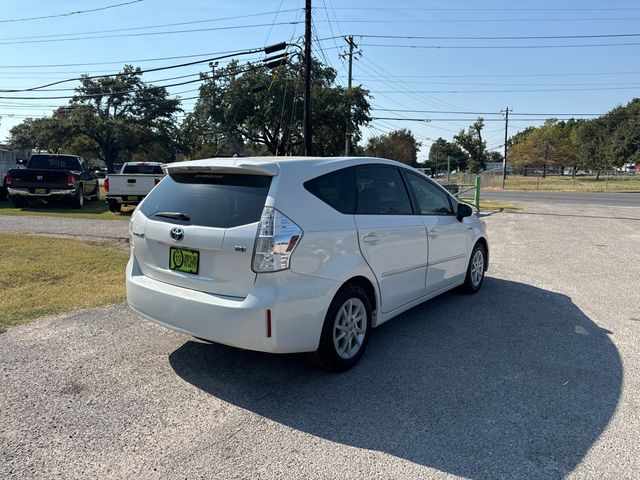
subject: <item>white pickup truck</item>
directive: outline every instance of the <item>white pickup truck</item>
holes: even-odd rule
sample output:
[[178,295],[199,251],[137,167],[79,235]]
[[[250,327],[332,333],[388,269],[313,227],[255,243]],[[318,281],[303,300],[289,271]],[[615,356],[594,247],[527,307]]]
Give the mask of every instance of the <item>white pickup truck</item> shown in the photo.
[[118,174],[109,174],[104,181],[105,198],[109,206],[109,210],[113,212],[119,212],[123,205],[136,205],[141,202],[146,195],[158,184],[165,174],[162,168],[162,164],[154,162],[130,162],[124,164]]

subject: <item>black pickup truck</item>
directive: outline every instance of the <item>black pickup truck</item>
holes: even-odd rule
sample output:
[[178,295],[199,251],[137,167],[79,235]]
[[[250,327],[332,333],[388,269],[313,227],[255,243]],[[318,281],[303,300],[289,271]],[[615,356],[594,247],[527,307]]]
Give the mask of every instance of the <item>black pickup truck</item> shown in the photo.
[[88,166],[85,160],[81,157],[72,155],[52,154],[35,154],[30,157],[26,168],[9,170],[5,178],[5,183],[8,195],[16,207],[23,207],[32,199],[52,201],[68,200],[74,208],[82,208],[85,199],[99,199],[99,188],[97,176]]

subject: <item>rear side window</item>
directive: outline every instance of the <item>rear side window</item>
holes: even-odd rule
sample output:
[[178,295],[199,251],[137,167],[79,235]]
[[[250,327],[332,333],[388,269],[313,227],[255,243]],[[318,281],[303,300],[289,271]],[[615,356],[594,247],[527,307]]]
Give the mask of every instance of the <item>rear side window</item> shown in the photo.
[[400,173],[396,167],[372,166],[357,167],[356,172],[357,202],[356,214],[372,215],[409,215],[413,213],[408,193]]
[[123,170],[122,174],[152,174],[159,175],[163,174],[162,166],[158,165],[126,165]]
[[185,225],[194,225],[221,228],[229,228],[245,225],[259,221],[263,210],[271,182],[271,177],[259,175],[227,174],[210,173],[176,173],[167,177],[155,187],[140,206],[140,211],[150,219]]
[[355,179],[354,175],[355,169],[350,167],[329,173],[308,181],[304,183],[305,189],[321,200],[329,205],[339,212],[345,214],[353,214],[355,205]]

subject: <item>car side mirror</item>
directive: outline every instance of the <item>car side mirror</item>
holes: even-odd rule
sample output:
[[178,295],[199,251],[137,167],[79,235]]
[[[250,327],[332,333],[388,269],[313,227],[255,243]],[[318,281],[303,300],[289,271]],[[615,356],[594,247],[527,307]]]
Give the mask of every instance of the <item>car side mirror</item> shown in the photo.
[[472,207],[465,203],[459,203],[458,205],[457,214],[457,218],[460,222],[461,221],[466,217],[473,215],[473,211]]

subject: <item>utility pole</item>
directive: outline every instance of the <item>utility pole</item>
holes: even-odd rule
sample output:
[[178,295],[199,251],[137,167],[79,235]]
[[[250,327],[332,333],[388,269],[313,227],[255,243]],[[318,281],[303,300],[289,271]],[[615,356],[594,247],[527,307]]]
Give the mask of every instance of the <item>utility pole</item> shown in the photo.
[[349,46],[348,61],[348,88],[347,92],[348,96],[347,113],[347,118],[345,138],[345,156],[349,156],[351,152],[351,133],[349,129],[351,120],[351,109],[350,96],[352,85],[352,67],[354,48],[358,46],[353,42],[353,36],[349,36],[345,39]]
[[311,42],[312,26],[311,17],[312,11],[311,0],[305,0],[305,37],[304,60],[304,115],[303,119],[304,141],[304,156],[312,156],[312,123],[311,78],[311,67],[312,63],[311,52]]
[[505,114],[505,126],[504,149],[503,167],[502,182],[502,188],[504,191],[506,178],[507,158],[507,154],[508,146],[507,148],[508,134],[508,126],[509,112],[514,110],[508,107],[503,111]]

